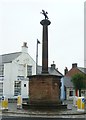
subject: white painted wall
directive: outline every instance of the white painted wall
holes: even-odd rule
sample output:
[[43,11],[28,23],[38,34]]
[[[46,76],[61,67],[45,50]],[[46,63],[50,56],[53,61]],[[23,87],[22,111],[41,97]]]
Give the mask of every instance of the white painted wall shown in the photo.
[[9,97],[13,95],[13,94],[12,90],[13,92],[12,84],[12,63],[8,63],[4,64],[4,75],[3,88],[3,95],[7,97],[8,96]]
[[[9,98],[13,98],[14,96],[14,81],[18,80],[17,79],[17,76],[24,76],[25,79],[27,76],[27,65],[31,65],[32,67],[32,75],[35,75],[36,73],[36,65],[34,60],[30,57],[28,53],[23,52],[19,57],[12,61],[12,63],[8,63],[4,64],[4,74],[3,89],[3,95]],[[22,81],[21,84],[21,93],[22,97],[27,98],[28,96],[28,90],[29,92],[28,87],[28,81]],[[24,84],[26,84],[26,87],[24,87]]]
[[[29,94],[28,95],[29,87],[29,81],[22,81],[21,84],[21,94],[23,98],[28,98]],[[24,84],[26,84],[26,87],[24,87]]]
[[[13,61],[12,63],[16,64],[18,68],[17,67],[18,71],[17,75],[18,74],[19,75],[23,74],[21,75],[27,76],[27,73],[26,75],[27,71],[27,67],[26,69],[27,65],[31,65],[32,67],[32,75],[35,75],[36,73],[36,64],[34,60],[32,59],[28,53],[22,53],[19,57],[14,60]],[[19,71],[20,68],[22,70]]]
[[[66,94],[67,100],[72,100],[74,98],[75,94],[75,90],[72,88],[66,88]],[[71,91],[73,91],[73,96],[70,96],[69,93]]]

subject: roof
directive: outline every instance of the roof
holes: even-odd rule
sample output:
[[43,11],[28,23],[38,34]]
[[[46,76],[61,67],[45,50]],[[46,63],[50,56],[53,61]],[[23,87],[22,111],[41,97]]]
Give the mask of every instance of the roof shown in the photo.
[[66,77],[66,75],[63,79],[64,81],[64,85],[65,87],[69,87],[69,88],[73,87],[73,83],[71,81],[71,77]]
[[79,70],[85,74],[86,74],[86,68],[78,67],[77,67]]
[[4,65],[2,64],[7,63],[13,62],[11,61],[18,57],[21,53],[22,52],[16,52],[14,53],[6,54],[0,55],[0,65]]
[[[48,71],[50,75],[56,75],[62,77],[63,76],[62,73],[61,73],[56,69],[54,69],[50,67],[48,67]],[[42,66],[38,66],[38,74],[41,74],[42,70]]]

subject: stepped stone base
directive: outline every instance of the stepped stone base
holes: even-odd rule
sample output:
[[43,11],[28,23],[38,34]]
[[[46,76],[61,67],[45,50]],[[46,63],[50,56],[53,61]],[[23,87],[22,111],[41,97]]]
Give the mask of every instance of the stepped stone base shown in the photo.
[[44,105],[40,104],[30,104],[26,103],[28,104],[22,104],[22,108],[24,109],[28,109],[39,110],[46,110],[44,111],[49,110],[56,110],[57,109],[58,110],[63,109],[67,109],[67,105],[65,104],[66,105],[58,104],[53,103],[55,104],[42,104]]

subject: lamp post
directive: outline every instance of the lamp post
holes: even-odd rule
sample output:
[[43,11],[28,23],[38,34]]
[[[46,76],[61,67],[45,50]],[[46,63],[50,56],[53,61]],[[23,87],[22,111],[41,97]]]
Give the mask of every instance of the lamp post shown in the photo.
[[40,44],[40,41],[37,39],[36,52],[36,76],[38,73],[38,44]]

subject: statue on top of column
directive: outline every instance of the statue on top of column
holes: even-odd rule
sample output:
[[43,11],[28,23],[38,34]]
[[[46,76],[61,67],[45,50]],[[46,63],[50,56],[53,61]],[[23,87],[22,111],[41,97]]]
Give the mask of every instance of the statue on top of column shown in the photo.
[[45,19],[49,19],[47,15],[49,13],[44,11],[46,10],[42,10],[41,15],[42,13],[45,17]]

